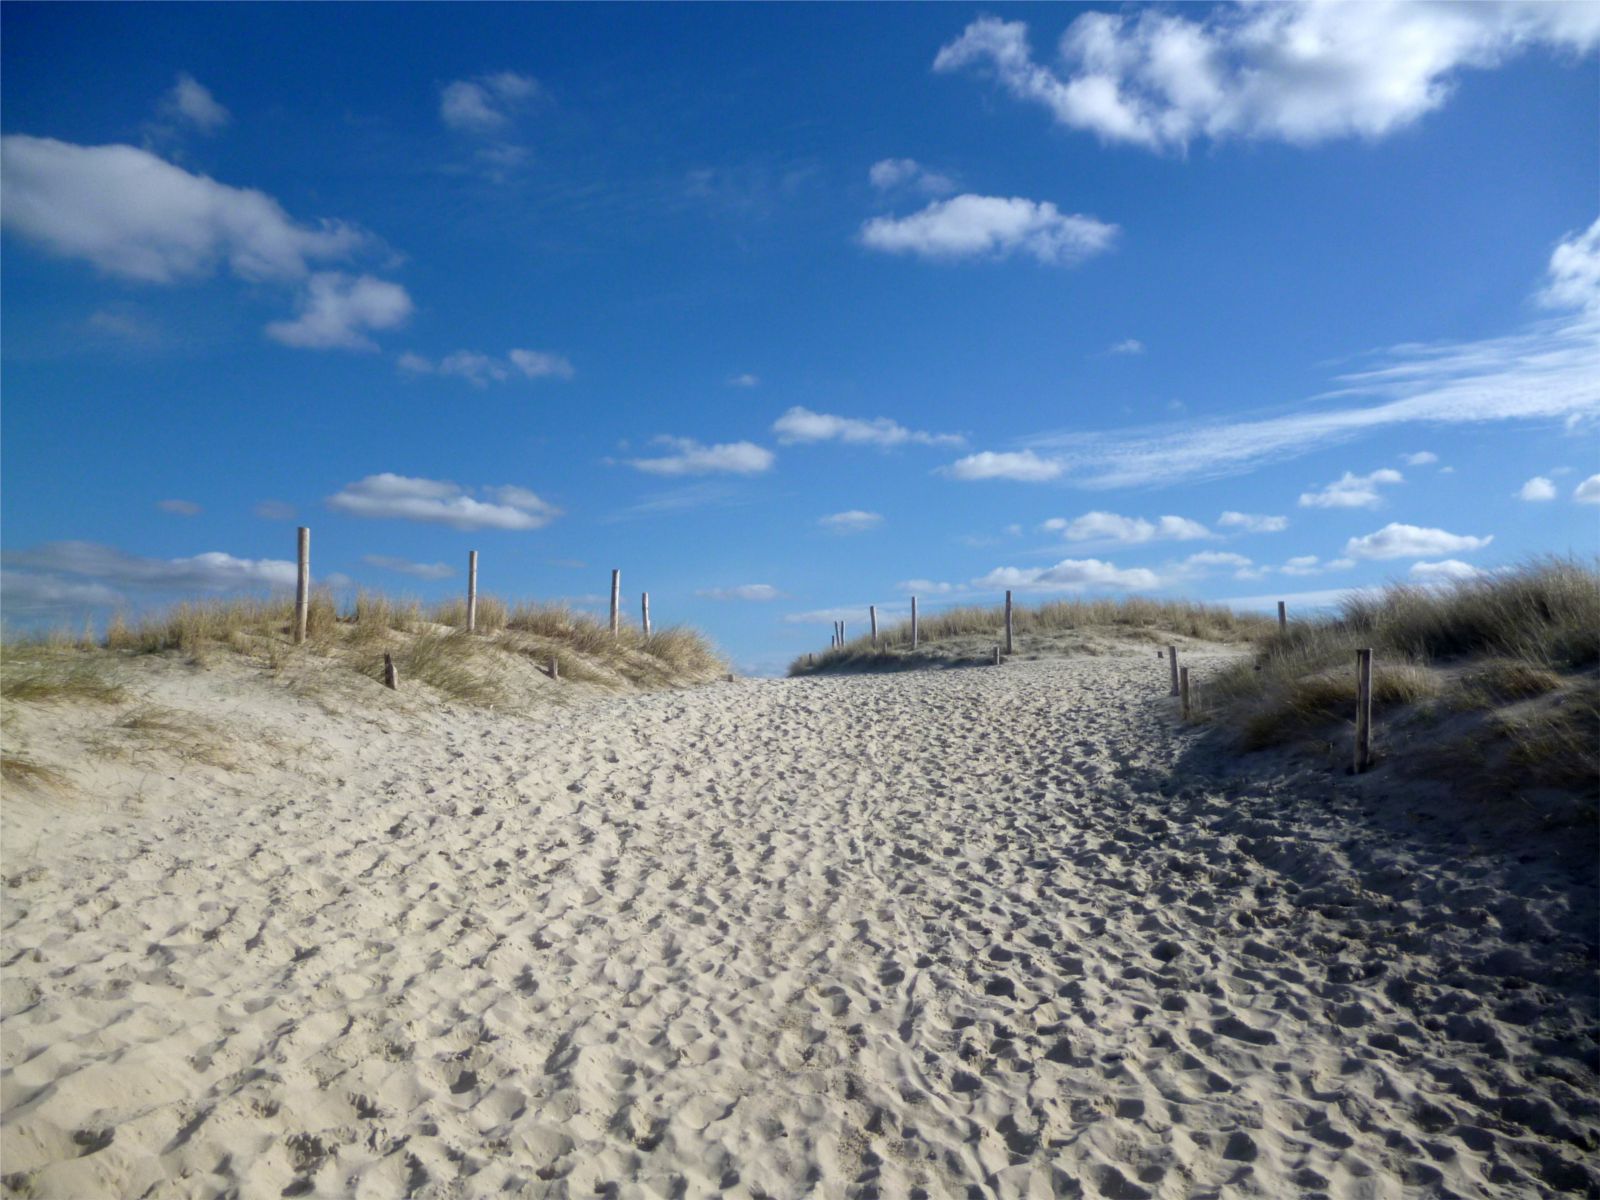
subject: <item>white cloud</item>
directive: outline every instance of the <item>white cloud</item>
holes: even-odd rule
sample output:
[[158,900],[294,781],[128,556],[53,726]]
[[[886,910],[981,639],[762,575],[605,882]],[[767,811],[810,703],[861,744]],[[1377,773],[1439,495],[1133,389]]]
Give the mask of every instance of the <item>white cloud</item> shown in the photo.
[[208,552],[185,558],[161,559],[136,556],[106,545],[80,541],[45,543],[31,550],[5,553],[6,564],[58,575],[70,575],[94,579],[110,586],[159,590],[223,590],[258,587],[286,588],[295,586],[297,569],[293,561],[239,558],[223,552]]
[[1569,236],[1556,247],[1549,262],[1547,284],[1538,297],[1542,303],[1551,308],[1587,310],[1592,313],[1600,311],[1600,218],[1585,231]]
[[877,161],[869,170],[869,178],[872,186],[881,191],[887,191],[899,188],[911,188],[929,195],[943,195],[955,190],[955,183],[946,176],[930,171],[912,158],[894,158]]
[[371,554],[363,556],[361,561],[368,565],[425,580],[439,580],[450,577],[455,573],[452,567],[444,563],[418,563],[399,557]]
[[1542,476],[1535,476],[1526,481],[1515,495],[1520,499],[1533,502],[1554,500],[1557,495],[1557,490],[1552,480]]
[[1089,588],[1123,588],[1133,590],[1149,589],[1159,585],[1160,579],[1154,572],[1144,568],[1119,569],[1112,564],[1095,559],[1065,559],[1050,567],[1042,568],[998,568],[972,582],[979,587],[1044,592],[1080,591]]
[[1030,449],[1018,452],[982,452],[962,458],[942,469],[942,473],[962,481],[1004,479],[1022,482],[1045,482],[1059,477],[1065,468],[1061,462],[1040,457]]
[[527,530],[543,527],[562,512],[526,489],[511,487],[481,489],[494,503],[477,500],[455,483],[383,473],[352,482],[326,501],[330,509],[360,517],[401,519],[448,525],[460,530],[486,529]]
[[299,314],[294,320],[273,322],[265,328],[268,335],[283,344],[298,348],[376,350],[365,331],[395,328],[409,318],[415,306],[402,286],[367,275],[352,276],[339,272],[319,272],[312,275],[298,304]]
[[1290,557],[1280,569],[1283,574],[1294,576],[1300,576],[1320,573],[1327,568],[1321,564],[1318,556],[1312,555]]
[[931,203],[921,211],[905,217],[879,216],[864,223],[859,237],[865,246],[890,253],[909,253],[932,259],[1003,258],[1021,252],[1047,265],[1071,265],[1109,249],[1119,229],[1082,214],[1062,214],[1052,202],[966,194]]
[[1298,503],[1304,507],[1335,508],[1376,508],[1383,502],[1378,487],[1403,482],[1403,477],[1397,470],[1382,468],[1361,477],[1347,471],[1339,479],[1318,491],[1300,494]]
[[1439,462],[1438,455],[1430,451],[1421,451],[1400,456],[1407,465],[1414,466],[1420,466],[1433,464]]
[[1576,487],[1573,493],[1573,499],[1578,502],[1585,503],[1600,503],[1600,473],[1588,477]]
[[882,524],[884,518],[878,513],[859,510],[850,510],[824,516],[818,519],[818,525],[831,532],[841,534],[859,533],[873,529]]
[[403,352],[396,360],[400,369],[412,374],[436,374],[462,378],[478,387],[509,380],[515,371],[530,379],[552,377],[571,379],[575,373],[570,361],[561,355],[522,349],[512,349],[504,360],[478,352],[462,349],[447,355],[436,362],[415,352]]
[[1108,348],[1107,353],[1113,355],[1133,356],[1143,354],[1146,348],[1142,342],[1135,338],[1127,338],[1112,345]]
[[895,586],[897,590],[916,596],[929,595],[944,595],[961,590],[957,585],[947,582],[942,582],[925,579],[911,579],[898,582]]
[[0,607],[8,617],[23,614],[37,614],[89,607],[108,607],[125,603],[126,596],[104,584],[61,579],[55,575],[0,569]]
[[1249,514],[1235,511],[1225,511],[1220,516],[1217,523],[1224,528],[1236,528],[1248,533],[1260,533],[1279,532],[1288,527],[1288,520],[1285,516]]
[[1492,543],[1493,536],[1456,535],[1437,528],[1425,528],[1407,524],[1392,523],[1371,534],[1349,539],[1345,548],[1346,555],[1360,559],[1390,559],[1403,557],[1424,558],[1481,549]]
[[259,502],[253,506],[252,511],[258,517],[271,520],[287,520],[294,519],[297,514],[295,507],[283,501],[268,499]]
[[230,119],[229,111],[215,100],[211,92],[187,73],[180,73],[172,90],[164,97],[160,107],[164,114],[182,121],[204,133],[211,133],[227,124]]
[[538,85],[532,78],[507,71],[449,83],[441,90],[440,117],[447,126],[458,131],[480,135],[497,133],[507,127],[515,110],[537,93]]
[[671,449],[674,453],[658,457],[626,460],[628,464],[642,471],[662,475],[683,475],[721,473],[740,474],[755,474],[764,472],[772,466],[775,458],[771,451],[747,441],[706,446],[692,439],[667,436],[654,438],[654,443]]
[[734,600],[764,602],[780,599],[784,595],[775,587],[768,584],[746,584],[727,588],[714,588],[697,590],[696,595],[717,600]]
[[1235,578],[1244,579],[1261,578],[1265,573],[1264,569],[1256,567],[1252,560],[1246,556],[1230,552],[1208,551],[1189,555],[1169,573],[1169,581],[1202,577],[1217,569],[1231,570]]
[[1231,552],[1207,551],[1189,555],[1184,561],[1184,565],[1195,567],[1224,567],[1247,568],[1253,565],[1251,559],[1246,556]]
[[223,262],[234,275],[249,281],[299,281],[309,273],[311,261],[345,258],[363,243],[365,237],[351,225],[325,221],[315,226],[295,223],[273,199],[260,191],[231,187],[188,172],[144,150],[125,145],[83,146],[23,135],[0,137],[0,173],[5,177],[5,203],[0,215],[8,229],[62,256],[85,260],[107,274],[142,282],[165,283],[208,277]]
[[1158,540],[1191,540],[1208,539],[1214,536],[1202,523],[1176,516],[1160,516],[1155,522],[1142,518],[1132,518],[1109,512],[1093,511],[1074,519],[1053,518],[1044,522],[1040,528],[1052,532],[1061,532],[1065,539],[1071,541],[1105,540],[1129,544],[1134,544]]
[[1375,3],[1354,5],[1297,0],[1275,4],[1216,6],[1199,19],[1160,9],[1084,13],[1067,28],[1059,43],[1060,69],[1034,60],[1025,23],[981,17],[937,54],[935,71],[975,68],[990,74],[1016,98],[1042,105],[1063,125],[1092,132],[1104,140],[1158,148],[1183,147],[1196,137],[1278,139],[1299,144],[1346,136],[1377,138],[1408,125],[1445,102],[1456,74],[1463,68],[1490,68],[1531,46],[1546,45],[1562,51],[1585,51],[1600,41],[1600,9],[1582,4],[1469,4]]
[[1433,583],[1448,582],[1474,578],[1485,573],[1478,568],[1454,558],[1435,562],[1419,561],[1411,566],[1409,574],[1424,582]]
[[[786,614],[782,619],[787,624],[831,624],[837,621],[861,622],[864,628],[869,620],[869,604],[862,603],[857,605],[846,605]],[[899,606],[887,606],[879,604],[877,608],[880,622],[905,616],[909,610]]]
[[511,349],[508,355],[514,367],[529,379],[548,378],[572,379],[576,371],[571,362],[564,356],[550,352],[525,349]]
[[962,445],[965,439],[956,434],[938,434],[911,430],[886,417],[862,419],[813,412],[801,406],[790,408],[774,422],[772,429],[782,444],[807,443],[836,440],[849,444],[867,444],[887,447],[910,443],[925,445]]
[[176,515],[187,517],[192,517],[198,515],[202,512],[201,506],[194,502],[182,499],[164,499],[157,502],[156,507],[162,511]]
[[755,373],[744,372],[730,377],[727,381],[729,386],[745,388],[753,388],[759,386],[761,381]]

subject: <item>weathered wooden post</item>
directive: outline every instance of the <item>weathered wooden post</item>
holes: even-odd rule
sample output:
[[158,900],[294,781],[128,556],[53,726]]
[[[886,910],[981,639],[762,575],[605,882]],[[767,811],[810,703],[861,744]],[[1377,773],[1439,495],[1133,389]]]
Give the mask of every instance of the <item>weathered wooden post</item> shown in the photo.
[[872,646],[876,648],[878,644],[878,624],[875,604],[869,607],[869,616]]
[[1181,710],[1183,720],[1189,720],[1191,711],[1190,702],[1190,687],[1189,668],[1185,666],[1180,668]]
[[844,619],[839,622],[839,629],[840,645],[842,649],[847,641],[847,623]]
[[298,527],[298,567],[293,636],[293,642],[298,645],[305,641],[307,634],[309,603],[309,560],[310,532],[308,527]]
[[549,677],[553,680],[559,680],[560,676],[559,671],[559,661],[557,657],[552,655],[549,661]]
[[648,592],[643,592],[641,600],[642,625],[643,633],[646,638],[650,637],[651,633],[651,628],[649,598]]
[[478,553],[478,551],[472,549],[469,553],[467,588],[466,621],[466,629],[469,634],[476,631]]
[[911,596],[911,648],[914,652],[918,648],[919,640],[919,631],[917,597]]
[[1013,608],[1012,591],[1008,589],[1005,594],[1005,655],[1010,656],[1013,652]]
[[1281,600],[1277,602],[1278,622],[1280,634],[1286,632],[1287,623],[1286,610],[1286,602]]
[[993,652],[993,665],[997,666],[1001,665],[1001,648],[997,643]]
[[1167,649],[1169,661],[1171,680],[1171,690],[1170,695],[1175,696],[1180,695],[1179,670],[1177,659],[1177,650],[1175,645],[1169,645]]
[[386,652],[384,655],[385,685],[392,690],[397,690],[399,680],[398,671],[391,654]]
[[620,569],[613,569],[611,583],[610,612],[610,631],[614,638],[618,636],[620,628]]
[[1358,689],[1353,773],[1363,773],[1371,764],[1370,743],[1372,720],[1372,650],[1368,648],[1357,649]]

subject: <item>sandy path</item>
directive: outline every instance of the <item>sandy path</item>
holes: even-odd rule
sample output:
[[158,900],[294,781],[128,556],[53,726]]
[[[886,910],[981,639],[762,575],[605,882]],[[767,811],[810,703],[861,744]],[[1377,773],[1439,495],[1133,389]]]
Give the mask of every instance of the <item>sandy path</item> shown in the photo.
[[580,705],[541,725],[459,711],[398,733],[354,732],[311,782],[247,800],[206,795],[128,831],[84,835],[52,850],[48,870],[13,879],[4,904],[3,1166],[8,1193],[54,1196],[1109,1196],[1536,1196],[1600,1188],[1594,1056],[1594,882],[1403,830],[1380,796],[1319,775],[1236,783],[1167,774],[1192,737],[1174,728],[1154,655],[871,678],[751,682]]

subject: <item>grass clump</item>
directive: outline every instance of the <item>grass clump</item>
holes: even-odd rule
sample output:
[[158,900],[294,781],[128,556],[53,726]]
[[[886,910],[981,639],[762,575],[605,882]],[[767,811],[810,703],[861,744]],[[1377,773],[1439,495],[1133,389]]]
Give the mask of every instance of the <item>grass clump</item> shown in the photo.
[[103,704],[117,703],[125,697],[124,688],[111,677],[110,664],[91,655],[25,654],[20,656],[8,653],[0,669],[0,698],[10,702],[44,703],[78,701]]
[[5,753],[0,755],[0,781],[8,787],[21,787],[37,792],[58,792],[66,790],[68,783],[66,777],[60,772],[16,754]]

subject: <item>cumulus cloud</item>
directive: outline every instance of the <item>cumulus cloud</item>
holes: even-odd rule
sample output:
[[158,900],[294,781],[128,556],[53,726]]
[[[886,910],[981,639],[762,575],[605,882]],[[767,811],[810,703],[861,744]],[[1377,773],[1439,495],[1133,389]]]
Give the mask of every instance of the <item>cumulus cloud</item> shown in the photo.
[[1590,476],[1578,485],[1573,492],[1573,500],[1582,503],[1600,503],[1600,474]]
[[1285,516],[1249,514],[1235,511],[1225,511],[1220,516],[1217,523],[1222,527],[1238,529],[1248,533],[1258,533],[1279,532],[1288,527],[1288,520]]
[[965,481],[1004,479],[1022,482],[1045,482],[1059,477],[1065,469],[1061,462],[1041,457],[1030,450],[1017,452],[996,452],[984,451],[961,459],[940,470],[953,479]]
[[448,578],[454,574],[454,568],[444,563],[418,563],[399,557],[373,554],[363,555],[361,561],[368,565],[420,579],[432,581]]
[[819,517],[817,524],[829,532],[840,534],[847,534],[864,532],[879,527],[884,519],[881,514],[862,510],[850,510]]
[[1092,559],[1065,559],[1050,567],[1038,568],[1001,567],[973,581],[977,587],[1043,592],[1071,592],[1094,588],[1118,588],[1138,590],[1153,588],[1159,585],[1160,579],[1154,572],[1144,568],[1121,569],[1110,563]]
[[765,602],[781,599],[783,595],[775,586],[767,584],[746,584],[725,588],[714,588],[697,590],[696,595],[716,600],[731,600]]
[[1492,543],[1493,536],[1456,535],[1437,528],[1425,528],[1407,524],[1392,523],[1373,533],[1349,539],[1345,548],[1345,555],[1361,559],[1426,558],[1481,549]]
[[931,203],[919,212],[903,217],[881,216],[865,221],[860,233],[862,243],[872,249],[946,261],[975,258],[1001,259],[1020,252],[1047,265],[1070,266],[1110,248],[1119,228],[1085,215],[1061,213],[1054,204],[1017,197],[1008,198],[966,194]]
[[158,590],[224,590],[260,587],[287,588],[296,585],[297,564],[286,560],[248,559],[214,551],[183,558],[167,559],[140,557],[103,544],[81,541],[64,541],[43,544],[33,549],[6,553],[3,560],[10,566],[51,574],[89,578],[113,587]]
[[1146,348],[1142,342],[1135,338],[1128,338],[1111,345],[1106,352],[1111,355],[1128,356],[1140,355],[1144,353]]
[[1093,511],[1073,519],[1053,518],[1043,522],[1041,528],[1046,531],[1059,532],[1069,541],[1103,540],[1131,544],[1160,540],[1200,540],[1215,536],[1202,523],[1172,515],[1158,517],[1155,522],[1142,518],[1132,518],[1109,512]]
[[320,272],[312,275],[298,304],[299,314],[294,320],[273,322],[265,328],[269,336],[283,344],[297,348],[375,350],[377,346],[365,335],[366,331],[395,328],[409,318],[414,307],[406,290],[399,285],[367,275],[353,276],[340,272]]
[[943,195],[955,190],[955,183],[946,176],[930,171],[915,160],[908,158],[893,158],[877,161],[869,170],[869,178],[873,187],[881,191],[909,188],[931,195]]
[[1421,451],[1400,456],[1407,465],[1414,466],[1419,466],[1433,464],[1438,462],[1438,455],[1429,451]]
[[747,441],[706,446],[692,439],[664,435],[656,438],[653,443],[669,449],[671,453],[656,457],[631,459],[626,462],[639,470],[654,474],[671,476],[720,473],[739,474],[758,474],[770,469],[776,459],[771,451]]
[[187,73],[181,73],[172,88],[162,100],[160,107],[163,116],[182,123],[204,133],[213,133],[231,120],[229,111],[215,99],[210,91]]
[[1571,235],[1556,246],[1548,265],[1546,285],[1538,296],[1544,306],[1561,309],[1580,309],[1600,313],[1600,218],[1584,231]]
[[1557,490],[1552,480],[1542,476],[1535,476],[1526,481],[1516,493],[1517,498],[1526,501],[1534,502],[1555,500],[1557,494]]
[[480,529],[529,530],[545,526],[562,512],[527,489],[510,486],[477,489],[488,500],[479,500],[454,483],[381,472],[351,483],[327,500],[328,507],[338,512],[369,518],[400,519],[447,525],[463,531]]
[[940,434],[911,430],[886,417],[863,419],[813,412],[801,406],[793,406],[774,422],[772,429],[782,444],[808,443],[835,440],[850,444],[865,444],[889,447],[908,443],[926,445],[962,445],[965,439],[956,434]]
[[1419,561],[1413,564],[1409,571],[1410,575],[1425,583],[1444,583],[1473,578],[1485,573],[1478,568],[1454,558],[1440,561]]
[[156,507],[162,511],[175,515],[190,517],[198,515],[202,512],[201,506],[195,502],[174,498],[157,501]]
[[1319,557],[1315,555],[1305,555],[1290,557],[1280,569],[1282,573],[1289,575],[1307,575],[1319,573],[1324,569],[1320,563]]
[[1084,13],[1070,24],[1059,43],[1059,66],[1035,60],[1025,23],[982,16],[937,53],[935,71],[979,70],[1020,100],[1041,105],[1062,125],[1094,133],[1104,141],[1129,143],[1154,149],[1183,148],[1197,138],[1277,139],[1301,145],[1338,137],[1378,138],[1411,124],[1443,103],[1463,68],[1490,68],[1534,45],[1583,53],[1600,42],[1600,11],[1591,5],[1526,3],[1455,5],[1408,3],[1337,4],[1295,0],[1276,4],[1216,6],[1200,17],[1161,9]]
[[478,135],[496,134],[509,126],[513,113],[537,93],[538,85],[532,78],[507,71],[451,82],[440,90],[440,118],[447,126],[458,131]]
[[1298,503],[1304,507],[1333,508],[1375,508],[1383,502],[1379,486],[1403,483],[1403,477],[1397,470],[1383,468],[1360,477],[1347,471],[1336,481],[1319,490],[1301,494]]

